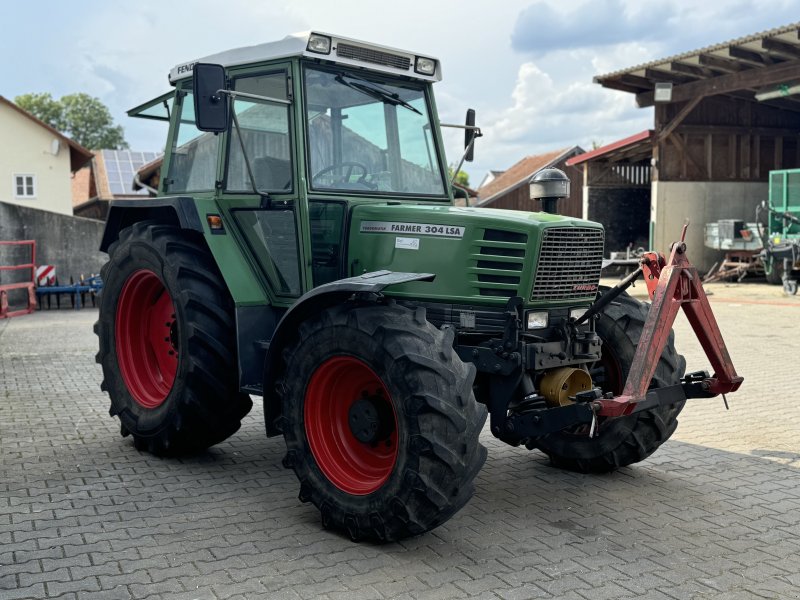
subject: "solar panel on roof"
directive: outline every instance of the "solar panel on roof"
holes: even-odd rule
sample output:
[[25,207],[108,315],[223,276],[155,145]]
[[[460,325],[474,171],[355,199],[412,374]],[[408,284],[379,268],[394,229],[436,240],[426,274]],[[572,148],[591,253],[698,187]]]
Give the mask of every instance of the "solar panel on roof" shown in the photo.
[[110,191],[114,195],[147,195],[147,190],[134,190],[132,186],[135,174],[141,167],[159,157],[162,153],[125,150],[107,150],[102,151]]

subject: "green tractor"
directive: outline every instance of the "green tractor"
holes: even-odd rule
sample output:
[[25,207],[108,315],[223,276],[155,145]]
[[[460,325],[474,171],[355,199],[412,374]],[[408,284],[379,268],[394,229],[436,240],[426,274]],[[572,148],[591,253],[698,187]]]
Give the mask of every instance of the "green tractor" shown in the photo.
[[[299,479],[299,498],[318,507],[324,526],[346,531],[353,539],[393,540],[431,530],[467,504],[487,453],[479,439],[488,413],[492,435],[509,443],[543,451],[556,466],[583,472],[604,472],[644,460],[672,435],[686,398],[734,391],[740,385],[682,242],[676,243],[669,261],[651,252],[634,275],[644,274],[654,302],[651,309],[624,293],[634,276],[612,289],[599,290],[605,231],[599,224],[553,214],[455,207],[432,86],[442,75],[438,59],[321,33],[306,33],[277,42],[233,50],[175,67],[169,75],[175,90],[129,111],[132,116],[168,121],[169,130],[157,199],[112,202],[101,247],[108,255],[96,334],[110,410],[137,448],[160,455],[199,451],[232,436],[252,406],[251,395],[263,397],[267,436],[283,435],[287,448],[284,463]],[[679,307],[693,314],[716,372],[685,375],[685,360],[676,353],[670,328]],[[550,170],[531,181],[532,193],[551,208],[569,182]],[[480,133],[470,110],[464,129],[467,160]]]
[[757,208],[756,219],[761,227],[760,211],[765,211],[767,215],[767,222],[762,232],[764,247],[762,259],[764,263],[766,277],[769,283],[782,285],[785,293],[794,296],[798,290],[798,280],[800,280],[800,169],[770,171],[769,177],[769,204],[764,203]]

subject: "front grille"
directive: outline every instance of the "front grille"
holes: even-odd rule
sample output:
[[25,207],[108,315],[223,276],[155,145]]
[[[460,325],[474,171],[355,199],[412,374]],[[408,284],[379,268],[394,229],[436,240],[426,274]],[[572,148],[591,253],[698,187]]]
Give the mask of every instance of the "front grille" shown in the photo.
[[409,70],[411,63],[410,58],[373,49],[366,48],[343,43],[340,42],[337,46],[337,56],[348,59],[357,60],[404,70]]
[[579,298],[594,296],[598,288],[604,247],[604,233],[602,229],[566,227],[553,227],[544,229],[533,288],[532,300],[557,300]]
[[519,295],[519,286],[526,250],[527,234],[495,229],[486,229],[480,242],[475,269],[470,269],[474,273],[479,295],[489,297],[509,298]]

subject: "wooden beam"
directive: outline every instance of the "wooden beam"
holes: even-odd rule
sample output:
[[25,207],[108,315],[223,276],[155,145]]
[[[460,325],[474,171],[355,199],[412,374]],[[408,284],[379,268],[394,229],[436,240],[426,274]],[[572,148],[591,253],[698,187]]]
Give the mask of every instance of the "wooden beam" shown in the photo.
[[714,55],[706,54],[700,54],[698,57],[700,64],[706,66],[719,70],[729,72],[737,72],[753,68],[749,65],[739,61]]
[[[761,68],[722,75],[713,78],[686,83],[673,87],[672,102],[682,102],[699,95],[705,96],[723,94],[743,89],[756,88],[785,82],[796,78],[800,61],[790,61]],[[636,100],[638,107],[645,107],[654,105],[654,92],[650,91],[637,94]]]
[[642,87],[627,84],[617,79],[613,79],[611,80],[605,80],[602,82],[603,88],[604,87],[621,91],[634,93],[637,94],[642,93]]
[[762,48],[769,51],[774,52],[793,59],[800,58],[800,46],[783,40],[772,38],[767,38],[761,41]]
[[693,82],[699,78],[696,76],[688,76],[666,71],[648,68],[645,71],[645,77],[654,81],[663,82],[671,82],[679,84]]
[[652,81],[644,77],[634,75],[630,74],[624,74],[618,77],[620,82],[627,85],[636,86],[642,88],[646,90],[653,89],[654,86]]
[[744,89],[727,92],[725,95],[733,98],[753,102],[757,102],[755,99],[755,91],[748,89]]
[[762,53],[752,50],[737,46],[732,46],[728,48],[729,56],[758,65],[769,65],[778,62],[767,54]]
[[633,148],[614,155],[608,159],[608,163],[612,164],[626,161],[631,162],[637,162],[649,158],[652,150],[652,146],[648,144],[647,146],[640,148]]
[[741,137],[741,169],[739,175],[741,179],[751,179],[751,137],[746,135]]
[[659,133],[659,141],[665,140],[696,106],[703,98],[703,96],[696,96],[691,99]]
[[737,135],[759,135],[763,137],[788,137],[797,136],[799,132],[795,129],[787,128],[755,127],[739,126],[697,125],[682,125],[677,128],[677,131],[683,134],[696,135],[704,135],[707,133]]
[[760,143],[761,139],[759,135],[753,136],[753,140],[754,168],[753,174],[755,179],[760,178],[761,164],[761,147]]
[[717,76],[719,73],[708,68],[692,64],[677,62],[671,62],[671,69],[676,72],[696,77],[701,77],[703,78]]

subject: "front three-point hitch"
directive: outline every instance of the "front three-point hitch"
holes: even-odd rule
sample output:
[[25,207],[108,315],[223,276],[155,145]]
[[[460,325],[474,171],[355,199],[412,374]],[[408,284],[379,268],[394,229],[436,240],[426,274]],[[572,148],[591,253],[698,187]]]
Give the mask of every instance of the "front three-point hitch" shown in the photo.
[[[517,402],[524,410],[506,410],[507,404],[501,400],[523,387],[531,379],[518,370],[518,378],[494,378],[489,403],[493,435],[514,444],[584,424],[590,438],[598,433],[598,418],[611,419],[681,402],[691,398],[708,398],[736,391],[744,379],[737,375],[697,272],[686,256],[685,232],[684,226],[680,241],[674,243],[668,261],[660,253],[649,252],[642,257],[640,267],[617,285],[603,293],[580,318],[572,322],[574,329],[596,318],[640,277],[644,276],[651,304],[622,393],[615,395],[595,387],[577,392],[559,406],[545,405],[543,396],[526,392],[522,401]],[[672,326],[681,307],[685,313],[714,369],[713,375],[700,371],[688,373],[676,384],[659,387],[651,386],[662,353],[667,345]]]

